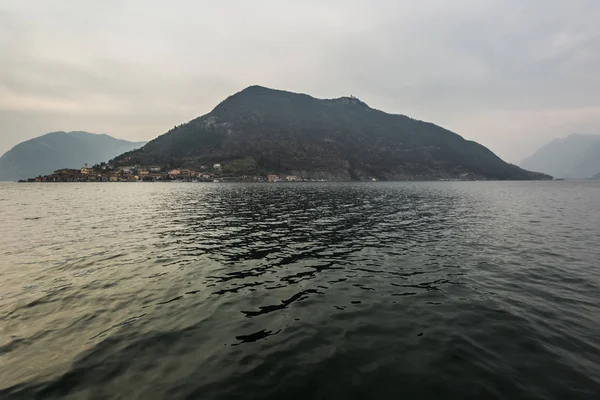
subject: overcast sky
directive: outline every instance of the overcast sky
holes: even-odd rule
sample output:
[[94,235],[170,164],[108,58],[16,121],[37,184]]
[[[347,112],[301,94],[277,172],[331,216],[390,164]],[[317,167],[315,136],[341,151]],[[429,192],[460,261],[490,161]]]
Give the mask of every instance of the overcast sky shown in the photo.
[[299,92],[327,98],[355,95],[372,107],[436,123],[483,144],[508,161],[517,163],[550,139],[574,133],[600,133],[600,1],[596,0],[329,0],[218,0],[163,0],[1,0],[0,5],[0,155],[21,141],[55,130],[84,130],[132,140],[150,140],[176,125],[206,113],[227,96],[253,84]]

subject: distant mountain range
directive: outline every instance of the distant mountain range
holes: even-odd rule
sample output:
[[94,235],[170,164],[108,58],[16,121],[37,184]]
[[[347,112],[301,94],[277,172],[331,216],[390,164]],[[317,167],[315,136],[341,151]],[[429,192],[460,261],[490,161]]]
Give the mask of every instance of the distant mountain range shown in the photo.
[[510,180],[551,179],[546,175],[527,171],[503,161],[488,149],[478,143],[466,140],[457,134],[431,123],[416,120],[403,115],[393,115],[371,108],[359,99],[352,97],[324,100],[301,94],[252,86],[221,102],[212,112],[175,128],[153,140],[140,149],[123,154],[113,161],[119,165],[134,164],[197,168],[212,163],[222,163],[224,174],[239,175],[288,174],[310,178],[340,180],[368,180],[374,178],[384,180],[481,179]]
[[49,133],[33,139],[25,141],[17,145],[0,157],[0,181],[14,181],[51,173],[55,170],[62,168],[78,168],[87,163],[91,165],[108,160],[120,154],[143,146],[147,142],[133,142],[114,138],[105,134],[96,134],[85,132],[61,132]]
[[523,168],[543,172],[551,175],[557,178],[572,179],[586,179],[594,176],[600,172],[600,135],[593,135],[573,134],[567,137],[559,139],[555,139],[543,146],[519,165]]

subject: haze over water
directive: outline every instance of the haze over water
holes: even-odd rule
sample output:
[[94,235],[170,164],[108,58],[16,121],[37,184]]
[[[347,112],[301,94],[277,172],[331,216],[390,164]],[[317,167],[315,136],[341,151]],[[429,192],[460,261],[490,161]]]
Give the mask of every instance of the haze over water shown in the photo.
[[562,399],[597,399],[600,388],[600,182],[434,182],[430,183],[197,184],[0,184],[0,398],[160,398],[234,399],[259,398],[337,399],[361,398]]

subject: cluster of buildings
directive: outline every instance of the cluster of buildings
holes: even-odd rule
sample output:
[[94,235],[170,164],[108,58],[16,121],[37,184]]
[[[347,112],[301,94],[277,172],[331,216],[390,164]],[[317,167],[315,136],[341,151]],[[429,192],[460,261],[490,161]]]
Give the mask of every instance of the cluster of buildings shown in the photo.
[[307,180],[294,175],[288,175],[284,176],[276,175],[272,174],[274,175],[267,175],[267,181],[270,182],[278,182],[285,181],[292,182],[303,181]]
[[217,163],[207,167],[202,165],[200,173],[191,169],[179,168],[168,169],[158,166],[143,167],[139,166],[122,166],[118,167],[103,163],[89,167],[86,163],[81,169],[59,169],[48,175],[29,179],[25,182],[151,182],[166,181],[189,182],[210,182],[233,181],[260,182],[294,182],[307,180],[294,175],[240,176],[227,177],[223,172],[221,164]]
[[86,165],[79,169],[60,169],[55,171],[49,175],[28,179],[27,182],[114,182],[163,181],[214,181],[220,174],[221,164],[213,164],[211,172],[198,172],[191,169],[183,169],[179,168],[171,169],[165,169],[159,166],[144,167],[136,166],[130,166],[114,167],[109,164],[102,164],[91,166]]

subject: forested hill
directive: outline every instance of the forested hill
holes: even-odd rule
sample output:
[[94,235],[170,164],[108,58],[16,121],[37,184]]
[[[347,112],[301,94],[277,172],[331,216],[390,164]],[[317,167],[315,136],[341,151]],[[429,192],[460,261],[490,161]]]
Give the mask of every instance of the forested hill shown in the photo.
[[586,179],[592,177],[600,171],[600,135],[580,134],[572,134],[564,138],[555,139],[540,148],[531,156],[526,159],[521,163],[521,167],[531,169],[550,174],[557,178],[576,179]]
[[449,179],[492,179],[505,180],[550,179],[547,175],[530,172],[505,162],[485,147],[438,126],[401,115],[393,115],[371,108],[359,99],[352,97],[324,100],[301,94],[252,86],[226,99],[210,113],[179,126],[153,140],[142,148],[122,155],[114,159],[117,164],[163,165],[195,168],[212,163],[220,163],[234,174],[291,174],[304,177],[343,180],[359,180],[376,178],[384,180]]
[[14,181],[49,174],[60,168],[81,168],[86,162],[90,165],[110,159],[122,153],[133,149],[142,147],[146,142],[132,142],[115,138],[105,134],[96,134],[80,131],[68,132],[60,131],[50,133],[19,143],[0,158],[0,181]]

